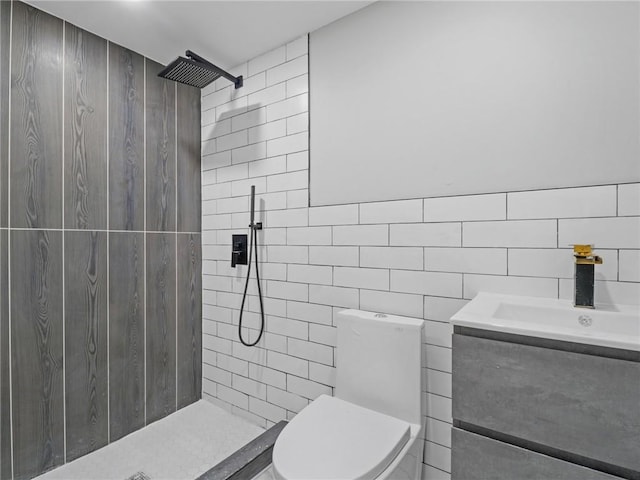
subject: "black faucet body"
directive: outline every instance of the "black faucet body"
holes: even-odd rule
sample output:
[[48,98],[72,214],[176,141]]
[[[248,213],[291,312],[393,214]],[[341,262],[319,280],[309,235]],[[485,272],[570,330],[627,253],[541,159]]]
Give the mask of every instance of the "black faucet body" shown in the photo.
[[594,308],[595,269],[595,265],[603,263],[602,258],[592,254],[592,245],[574,245],[575,268],[574,297],[574,306],[584,308]]

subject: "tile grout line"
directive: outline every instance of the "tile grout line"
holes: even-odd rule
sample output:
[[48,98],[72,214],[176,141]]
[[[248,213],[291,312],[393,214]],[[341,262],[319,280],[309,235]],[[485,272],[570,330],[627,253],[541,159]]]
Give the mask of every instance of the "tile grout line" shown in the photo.
[[111,389],[110,384],[110,235],[109,231],[110,223],[109,193],[110,183],[110,139],[109,141],[110,111],[109,79],[110,71],[110,42],[106,39],[106,140],[106,180],[107,190],[106,213],[106,313],[106,359],[107,381],[107,445],[111,443],[111,434],[110,409],[111,405],[110,398]]
[[7,283],[8,327],[9,383],[9,411],[10,433],[10,475],[13,480],[15,467],[14,456],[14,433],[13,410],[13,379],[12,370],[13,366],[12,355],[12,306],[11,299],[12,295],[11,282],[11,210],[10,206],[11,202],[11,105],[11,84],[10,79],[12,74],[13,22],[13,0],[10,0],[9,33],[9,63],[8,67],[9,89],[8,110],[7,114],[9,118],[7,136],[7,198],[8,220],[7,226],[9,230],[7,232]]
[[62,262],[62,378],[63,408],[63,464],[67,462],[67,433],[66,378],[66,324],[65,257],[65,168],[65,95],[66,45],[66,27],[67,23],[63,19],[62,24],[62,75],[61,128],[62,139],[61,144],[61,161],[62,165],[61,186],[61,202],[62,250],[61,256]]
[[175,166],[174,173],[175,219],[175,261],[175,349],[175,410],[178,410],[178,377],[179,379],[178,370],[178,319],[178,266],[178,236],[177,232],[178,228],[178,132],[178,90],[177,83],[173,81],[174,93],[174,154]]
[[143,298],[143,354],[142,356],[144,368],[144,385],[143,392],[144,425],[147,426],[147,279],[147,235],[146,231],[147,227],[147,187],[146,183],[147,175],[147,153],[146,149],[147,129],[146,120],[147,108],[146,61],[146,57],[143,57],[143,130],[143,203],[143,273],[143,287],[144,291]]

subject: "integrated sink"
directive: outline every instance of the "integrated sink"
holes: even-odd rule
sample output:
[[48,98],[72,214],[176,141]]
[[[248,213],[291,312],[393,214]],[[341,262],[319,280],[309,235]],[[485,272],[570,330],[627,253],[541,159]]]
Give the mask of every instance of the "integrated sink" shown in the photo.
[[567,300],[484,293],[479,293],[476,297],[451,318],[451,323],[455,325],[522,335],[630,350],[640,351],[640,306],[632,305],[597,305],[595,309],[576,308]]

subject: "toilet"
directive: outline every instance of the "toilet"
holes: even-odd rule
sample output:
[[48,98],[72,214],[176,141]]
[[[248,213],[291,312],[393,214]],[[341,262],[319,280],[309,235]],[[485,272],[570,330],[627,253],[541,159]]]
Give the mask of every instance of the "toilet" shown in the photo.
[[337,314],[336,384],[334,397],[322,395],[308,405],[282,430],[274,445],[272,463],[274,477],[279,480],[413,480],[421,479],[422,449],[422,355],[421,351],[423,320],[354,310],[345,310]]

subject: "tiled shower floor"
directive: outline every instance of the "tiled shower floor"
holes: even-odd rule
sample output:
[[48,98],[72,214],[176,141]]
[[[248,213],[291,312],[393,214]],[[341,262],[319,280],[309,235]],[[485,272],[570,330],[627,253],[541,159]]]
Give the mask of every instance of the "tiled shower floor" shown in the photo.
[[179,411],[105,447],[36,478],[36,480],[125,480],[141,472],[152,480],[193,480],[263,432],[262,429],[205,401],[201,400]]

